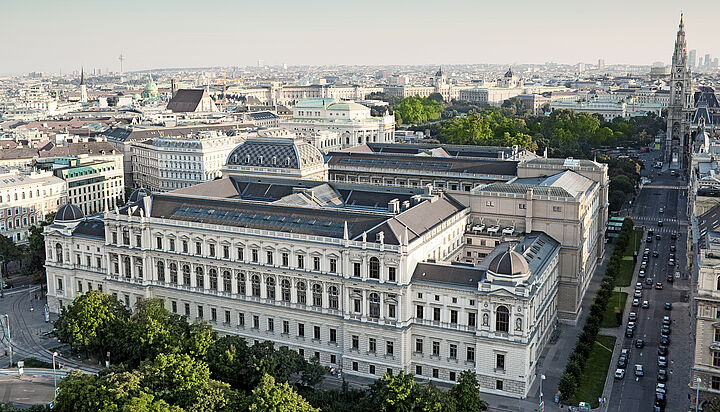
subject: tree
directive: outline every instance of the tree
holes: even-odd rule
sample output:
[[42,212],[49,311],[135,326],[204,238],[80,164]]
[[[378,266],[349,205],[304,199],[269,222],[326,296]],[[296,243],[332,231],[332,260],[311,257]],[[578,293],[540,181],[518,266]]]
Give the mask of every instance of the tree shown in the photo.
[[703,404],[702,411],[705,412],[720,412],[720,398],[716,396],[714,396],[708,400]]
[[46,259],[44,238],[42,234],[43,230],[43,227],[31,226],[29,230],[30,234],[28,237],[28,245],[22,268],[22,274],[31,277],[31,283],[46,283],[45,268],[45,259]]
[[558,389],[561,394],[561,399],[566,402],[574,395],[577,389],[577,385],[575,379],[571,375],[566,372],[561,377],[558,384]]
[[2,265],[2,272],[6,277],[8,273],[8,264],[13,261],[19,259],[20,255],[18,248],[14,242],[12,238],[0,234],[0,262]]
[[457,384],[451,388],[448,392],[449,397],[454,401],[456,412],[475,412],[487,409],[487,404],[480,396],[481,387],[477,380],[477,376],[473,371],[466,370],[459,375]]
[[84,294],[80,295],[69,305],[63,308],[59,318],[55,321],[54,325],[57,330],[58,338],[63,342],[69,343],[76,348],[102,355],[109,349],[111,343],[108,337],[114,335],[113,331],[121,330],[128,317],[128,311],[119,301],[94,289]]
[[379,410],[392,412],[397,411],[412,411],[415,406],[415,383],[412,374],[407,374],[401,371],[396,375],[386,373],[383,377],[379,379],[371,386],[371,390],[375,395],[375,401]]
[[286,383],[277,383],[273,377],[268,374],[263,374],[258,385],[253,390],[247,401],[247,410],[259,412],[314,412],[319,410],[310,405],[307,401],[294,391],[290,385]]

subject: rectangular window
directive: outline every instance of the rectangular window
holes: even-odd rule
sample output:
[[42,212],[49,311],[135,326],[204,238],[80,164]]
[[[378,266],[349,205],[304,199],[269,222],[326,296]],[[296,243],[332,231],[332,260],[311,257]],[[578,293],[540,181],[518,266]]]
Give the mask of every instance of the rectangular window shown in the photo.
[[267,251],[266,254],[266,264],[271,265],[273,264],[273,252],[271,251]]
[[314,339],[316,340],[320,340],[320,327],[318,326],[314,326],[313,331],[314,331],[313,336]]
[[711,379],[711,388],[714,390],[720,390],[720,376],[712,376]]
[[244,326],[245,324],[245,318],[244,313],[238,313],[238,325],[240,326]]
[[505,355],[503,354],[496,354],[496,369],[504,370],[505,368]]
[[169,239],[169,250],[174,252],[175,250],[175,240],[173,239]]
[[225,323],[228,324],[231,322],[231,314],[229,310],[225,310]]
[[251,256],[252,254],[252,261],[253,263],[257,263],[258,261],[258,250],[256,249],[252,249]]
[[162,249],[163,247],[162,237],[157,237],[156,239],[157,249]]
[[720,367],[720,351],[713,351],[712,354],[712,362],[713,366],[718,367]]
[[289,333],[289,321],[283,321],[283,332],[281,333],[288,335]]
[[473,347],[467,347],[466,354],[466,360],[469,362],[473,362],[475,359],[475,348]]
[[196,255],[202,255],[202,244],[201,242],[197,242],[195,243],[196,247]]
[[438,377],[439,379],[439,369],[435,368],[432,371],[432,377],[437,379]]
[[360,277],[361,275],[361,264],[357,262],[354,262],[353,265],[353,276],[356,277]]
[[199,318],[203,318],[203,307],[202,305],[198,305],[197,308],[197,317]]
[[496,383],[496,389],[499,390],[503,390],[503,381],[501,380],[497,380]]
[[375,374],[375,365],[369,365],[369,373],[373,375]]
[[396,268],[394,267],[388,267],[388,281],[393,282],[397,281],[396,280]]
[[214,244],[210,244],[209,247],[209,253],[211,257],[215,257],[215,246]]
[[416,338],[415,343],[415,352],[419,353],[423,353],[423,340],[424,339]]
[[416,375],[422,375],[422,366],[418,365],[416,365]]
[[316,271],[320,271],[320,258],[318,257],[313,257],[313,270]]
[[449,358],[454,359],[458,358],[457,357],[457,345],[455,344],[450,344],[449,347]]
[[189,253],[188,250],[188,242],[184,240],[182,242],[182,252],[185,253]]
[[369,351],[372,352],[376,352],[376,339],[374,338],[369,338],[368,344],[369,346]]
[[255,315],[253,317],[253,328],[255,329],[259,329],[259,316]]
[[451,381],[455,381],[456,379],[456,373],[451,371],[450,373],[449,371],[449,377]]
[[272,318],[268,318],[267,325],[268,331],[274,331],[274,319]]
[[359,336],[355,335],[352,335],[351,340],[351,345],[352,349],[358,350],[359,348]]
[[223,247],[223,257],[224,259],[228,259],[230,258],[229,253],[229,246],[225,245]]
[[386,354],[389,355],[393,355],[394,353],[394,342],[390,341],[386,341]]
[[298,323],[298,336],[303,337],[305,336],[305,331],[304,324],[300,323]]
[[458,317],[458,313],[457,310],[451,310],[450,315],[450,320],[451,324],[457,324]]
[[81,293],[82,293],[83,289],[82,282],[81,280],[78,280],[78,292]]
[[522,204],[518,204],[519,208],[519,209],[524,210],[526,209],[526,204],[520,203]]
[[358,362],[352,362],[352,370],[354,371],[358,371],[359,367]]
[[558,206],[553,206],[553,212],[562,212],[562,207]]
[[239,247],[237,249],[237,260],[242,261],[244,260],[244,249]]
[[337,260],[333,258],[331,258],[329,262],[330,262],[330,273],[337,273]]
[[474,313],[468,313],[468,326],[473,327],[477,326],[476,325],[476,314]]
[[142,247],[142,239],[141,235],[136,235],[136,247]]
[[177,302],[175,301],[171,301],[171,312],[173,313],[177,313]]
[[330,363],[335,364],[336,362],[336,355],[332,354],[330,356]]
[[356,313],[360,313],[361,311],[361,300],[359,299],[355,299],[353,300],[354,306],[354,312]]
[[432,346],[432,355],[435,356],[439,356],[440,354],[440,342],[438,341],[433,341]]
[[439,308],[433,308],[433,320],[436,321],[440,321],[441,313],[441,309]]
[[394,304],[389,304],[388,307],[388,317],[391,318],[395,318],[396,316],[396,305]]
[[282,266],[286,267],[289,266],[289,254],[285,252],[286,253],[282,253],[281,257],[282,261]]
[[189,303],[185,303],[184,306],[184,312],[185,316],[190,316],[190,305]]
[[304,255],[298,255],[297,258],[297,267],[300,269],[304,269]]
[[486,201],[486,206],[489,207],[494,207],[494,202],[492,201]]
[[420,305],[417,305],[416,310],[416,317],[419,319],[423,319],[424,311],[424,307]]
[[720,328],[716,329],[714,329],[714,342],[720,342]]
[[329,330],[330,342],[332,343],[336,343],[337,341],[337,330],[332,328]]

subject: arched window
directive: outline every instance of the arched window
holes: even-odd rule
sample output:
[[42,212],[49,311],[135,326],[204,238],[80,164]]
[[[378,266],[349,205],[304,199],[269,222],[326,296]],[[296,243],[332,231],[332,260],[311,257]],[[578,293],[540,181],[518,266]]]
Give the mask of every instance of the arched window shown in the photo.
[[272,277],[267,277],[266,280],[266,297],[269,299],[275,299],[275,279]]
[[313,300],[313,306],[316,306],[321,307],[323,302],[322,295],[322,287],[321,285],[316,283],[317,284],[313,284],[312,288]]
[[243,295],[247,294],[246,293],[246,277],[244,272],[240,272],[236,274],[237,289],[237,293]]
[[252,295],[258,297],[260,296],[260,278],[258,275],[254,275],[251,277],[252,289]]
[[143,279],[143,262],[142,258],[137,257],[135,258],[136,268],[136,274],[138,278]]
[[303,282],[298,282],[297,285],[297,303],[302,304],[306,304],[307,296],[306,284]]
[[157,264],[157,280],[161,282],[165,282],[165,271],[164,262],[162,261],[158,261]]
[[178,280],[178,276],[177,265],[174,263],[170,263],[169,267],[170,275],[170,282],[174,284],[177,284]]
[[376,293],[371,293],[369,296],[369,316],[373,318],[379,318],[380,314],[380,298],[378,294]]
[[212,268],[209,271],[209,275],[210,289],[213,290],[217,291],[218,289],[218,278],[216,269]]
[[290,302],[291,298],[291,285],[289,280],[285,279],[284,278],[281,282],[281,297],[282,301],[289,302]]
[[339,307],[339,297],[338,288],[335,286],[330,286],[328,289],[329,301],[329,305],[330,309],[338,309]]
[[129,279],[131,276],[132,271],[131,268],[131,262],[130,257],[126,256],[124,259],[124,264],[125,274],[124,272],[125,277]]
[[231,292],[231,275],[230,271],[224,271],[223,274],[223,291],[227,293]]
[[509,324],[510,314],[508,308],[504,306],[499,306],[496,310],[496,331],[503,332],[509,332]]
[[376,257],[371,257],[369,261],[369,277],[375,279],[379,279],[380,269],[379,259]]
[[183,275],[183,285],[189,286],[191,283],[191,278],[190,269],[189,265],[183,265],[182,269]]
[[716,290],[720,290],[720,276],[718,276],[716,283]]
[[55,247],[56,251],[56,261],[59,263],[63,263],[63,248],[61,244],[59,243],[57,243]]
[[204,272],[202,268],[203,267],[197,267],[196,270],[196,286],[199,288],[204,288]]

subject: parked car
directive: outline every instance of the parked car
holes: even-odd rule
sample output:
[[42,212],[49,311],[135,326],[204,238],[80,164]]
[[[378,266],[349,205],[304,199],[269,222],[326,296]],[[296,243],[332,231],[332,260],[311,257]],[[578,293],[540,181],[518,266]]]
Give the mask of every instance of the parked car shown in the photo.
[[659,345],[658,348],[658,355],[665,356],[667,356],[668,350],[667,346],[663,345]]
[[629,315],[629,321],[637,321],[637,313],[635,312],[631,312]]
[[655,252],[654,250],[652,254],[653,256],[654,257],[658,257],[659,255],[658,251],[656,249]]
[[662,282],[657,282],[655,286],[656,289],[663,289],[663,285]]
[[632,338],[634,334],[634,329],[629,327],[627,328],[626,329],[625,336],[629,338]]
[[639,290],[635,290],[634,297],[637,298],[641,298],[642,296],[642,292]]
[[664,306],[665,309],[667,310],[671,310],[672,308],[672,303],[668,302],[666,302]]
[[657,380],[660,382],[666,382],[667,380],[667,370],[665,369],[660,369],[658,372],[658,376]]
[[618,368],[615,372],[615,379],[623,379],[625,376],[625,370],[623,369]]
[[663,326],[661,330],[661,335],[669,335],[671,334],[671,330],[669,326],[665,325],[667,326]]
[[672,267],[672,266],[676,266],[674,265],[676,264],[674,259],[669,259],[668,264],[668,265]]
[[661,240],[661,236],[662,235],[658,234],[656,236],[655,234],[655,239],[657,240]]
[[653,284],[653,278],[649,277],[645,279],[645,284],[650,286],[651,288]]
[[635,342],[635,347],[641,349],[643,348],[645,344],[644,340],[640,339],[637,339]]
[[670,341],[670,340],[669,336],[665,335],[661,335],[660,342],[663,345],[669,345]]
[[649,303],[646,299],[645,302],[644,300],[641,307],[645,309],[648,309],[649,307]]
[[646,239],[646,243],[652,243],[652,239],[653,241],[652,237],[648,236]]
[[637,275],[641,278],[644,278],[646,273],[647,272],[643,269],[642,268],[639,272],[639,275]]
[[644,287],[643,286],[642,282],[637,282],[636,285],[636,289],[640,288]]
[[671,320],[670,316],[663,316],[662,324],[666,326],[670,326],[671,322]]
[[676,253],[676,247],[675,245],[671,245],[670,247],[670,251],[674,253],[675,251]]
[[674,240],[678,239],[677,238],[677,233],[675,232],[674,231],[671,235],[671,239]]
[[639,299],[635,298],[632,302],[632,306],[636,307],[640,305],[640,303]]
[[664,356],[659,356],[658,359],[658,367],[661,368],[666,368],[667,366],[667,358]]
[[635,376],[639,376],[638,377],[644,376],[644,373],[643,366],[639,364],[636,364],[635,367]]
[[659,209],[659,213],[664,213],[664,208],[662,207]]
[[660,220],[658,222],[658,227],[662,227],[663,226],[663,222],[664,221]]
[[674,276],[672,274],[668,274],[666,278],[666,281],[669,283],[674,283]]

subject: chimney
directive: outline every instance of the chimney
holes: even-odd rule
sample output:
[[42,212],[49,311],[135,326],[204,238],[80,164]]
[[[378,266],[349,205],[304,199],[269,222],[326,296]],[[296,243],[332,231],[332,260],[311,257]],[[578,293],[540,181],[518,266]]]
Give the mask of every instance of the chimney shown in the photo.
[[423,200],[421,195],[415,195],[411,197],[413,207],[414,206],[418,204]]
[[402,202],[402,206],[401,210],[406,210],[410,208],[410,201],[407,200]]

